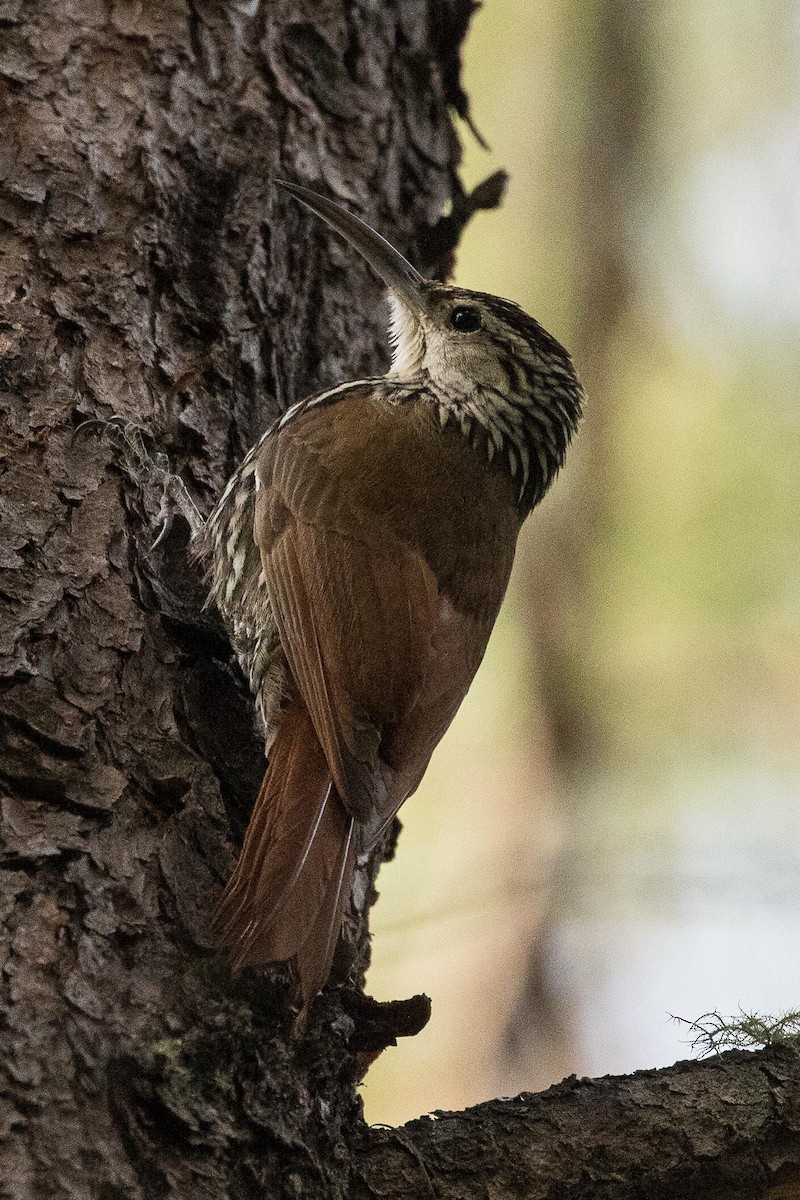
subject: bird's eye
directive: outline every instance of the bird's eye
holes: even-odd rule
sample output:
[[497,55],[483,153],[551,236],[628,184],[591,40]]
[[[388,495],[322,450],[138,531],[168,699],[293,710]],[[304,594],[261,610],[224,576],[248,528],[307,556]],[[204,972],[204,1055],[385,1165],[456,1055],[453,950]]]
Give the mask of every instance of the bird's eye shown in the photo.
[[467,333],[476,331],[481,328],[482,322],[481,314],[478,308],[470,306],[458,306],[453,309],[450,315],[450,322],[453,328],[461,332]]

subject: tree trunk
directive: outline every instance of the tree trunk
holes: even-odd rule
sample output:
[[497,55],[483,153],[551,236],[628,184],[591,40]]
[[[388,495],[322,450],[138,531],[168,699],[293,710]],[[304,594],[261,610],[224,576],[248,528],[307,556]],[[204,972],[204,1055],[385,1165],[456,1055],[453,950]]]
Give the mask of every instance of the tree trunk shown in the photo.
[[[291,2],[192,6],[185,0],[35,3],[2,0],[3,160],[4,547],[2,644],[5,1068],[4,1164],[11,1196],[244,1196],[318,1189],[343,1175],[341,1151],[359,1116],[355,1085],[368,1051],[353,1047],[354,1021],[335,992],[320,1004],[307,1041],[291,1041],[284,971],[235,985],[207,939],[209,915],[229,870],[264,766],[249,695],[185,552],[186,531],[178,523],[164,545],[151,550],[160,495],[153,487],[137,488],[119,468],[119,448],[87,419],[118,416],[147,430],[207,511],[243,453],[288,401],[325,385],[381,370],[387,351],[379,285],[357,260],[271,185],[282,174],[349,201],[419,261],[414,231],[427,231],[425,270],[436,269],[436,217],[454,190],[458,148],[447,104],[461,105],[456,64],[470,4],[440,6]],[[366,964],[365,919],[356,971]]]
[[[472,0],[208,2],[181,0],[0,0],[2,288],[3,454],[0,659],[2,731],[2,1104],[0,1111],[1,1194],[11,1200],[185,1200],[283,1196],[484,1195],[492,1186],[475,1166],[501,1112],[509,1131],[504,1171],[530,1150],[531,1125],[518,1117],[529,1100],[463,1115],[471,1154],[457,1161],[463,1131],[446,1152],[461,1190],[438,1191],[439,1165],[424,1170],[431,1132],[369,1133],[362,1123],[355,1087],[369,1059],[394,1033],[420,1025],[425,1005],[377,1014],[345,989],[330,989],[315,1007],[306,1039],[292,1039],[285,973],[280,968],[236,983],[208,941],[208,917],[231,866],[264,765],[248,692],[185,551],[186,532],[177,521],[162,545],[152,548],[160,497],[152,481],[138,486],[122,468],[118,444],[101,430],[112,415],[139,426],[179,471],[205,511],[246,449],[288,401],[329,383],[377,371],[385,359],[384,315],[369,271],[271,186],[284,175],[349,201],[429,272],[444,270],[470,208],[454,174],[459,152],[447,106],[467,114],[457,64]],[[367,960],[366,908],[351,917],[357,983]],[[495,1196],[546,1194],[499,1184]],[[455,215],[436,222],[448,198]]]

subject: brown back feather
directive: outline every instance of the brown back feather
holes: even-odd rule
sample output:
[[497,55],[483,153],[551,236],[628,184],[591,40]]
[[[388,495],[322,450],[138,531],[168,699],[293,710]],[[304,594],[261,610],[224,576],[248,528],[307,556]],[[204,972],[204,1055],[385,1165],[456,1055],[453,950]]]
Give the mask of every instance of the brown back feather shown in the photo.
[[393,408],[375,403],[368,390],[353,389],[342,402],[300,414],[260,447],[254,532],[262,557],[264,583],[289,669],[308,707],[343,805],[356,820],[359,853],[373,843],[421,777],[432,751],[464,697],[485,648],[510,572],[519,519],[511,486],[505,476],[491,473],[461,435],[432,428],[426,404]]

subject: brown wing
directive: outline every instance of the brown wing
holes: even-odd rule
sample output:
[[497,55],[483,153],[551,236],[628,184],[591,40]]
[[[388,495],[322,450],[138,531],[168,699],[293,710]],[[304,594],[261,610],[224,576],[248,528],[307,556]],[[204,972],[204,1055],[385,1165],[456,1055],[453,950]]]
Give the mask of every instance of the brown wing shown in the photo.
[[[424,466],[418,459],[426,439],[414,441],[416,489],[410,495],[401,477],[391,502],[385,500],[392,483],[385,473],[397,459],[398,447],[383,440],[385,426],[397,437],[398,417],[394,412],[388,425],[367,401],[349,401],[305,412],[265,443],[258,469],[259,487],[255,528],[271,604],[289,667],[307,706],[342,802],[362,826],[361,846],[374,840],[421,777],[432,751],[452,719],[481,660],[511,565],[500,562],[504,575],[495,602],[474,615],[454,607],[427,558],[403,533],[418,516],[425,497]],[[375,471],[375,485],[364,483],[366,469]],[[432,477],[441,468],[434,455],[429,466]]]

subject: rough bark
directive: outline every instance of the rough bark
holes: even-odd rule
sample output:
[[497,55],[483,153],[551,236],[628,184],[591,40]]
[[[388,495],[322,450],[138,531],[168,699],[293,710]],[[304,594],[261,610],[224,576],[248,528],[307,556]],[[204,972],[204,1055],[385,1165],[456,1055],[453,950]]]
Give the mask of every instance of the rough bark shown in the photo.
[[[375,1036],[335,992],[319,1004],[307,1041],[292,1042],[282,971],[235,985],[207,939],[208,916],[228,871],[264,766],[249,696],[216,621],[201,612],[204,588],[188,566],[181,524],[152,552],[158,490],[136,486],[120,468],[119,448],[86,420],[118,416],[150,432],[206,511],[244,451],[289,400],[337,380],[376,372],[385,360],[385,318],[378,285],[356,259],[272,188],[273,177],[287,175],[352,202],[429,271],[452,247],[437,248],[436,219],[456,187],[457,144],[447,105],[465,101],[453,88],[467,4],[287,2],[190,5],[186,0],[64,0],[58,4],[1,0],[3,357],[2,624],[0,635],[3,816],[3,1117],[0,1128],[7,1196],[235,1197],[341,1189],[344,1138],[360,1114],[354,1086]],[[366,925],[362,918],[354,976],[366,962]]]
[[[157,550],[151,548],[160,495],[150,482],[138,487],[121,467],[118,447],[90,421],[118,416],[147,430],[206,510],[246,448],[290,399],[317,387],[378,369],[386,352],[378,285],[349,253],[271,189],[273,176],[287,175],[353,202],[426,270],[444,269],[471,206],[496,199],[496,183],[468,202],[455,177],[458,149],[447,106],[466,112],[456,66],[470,1],[299,0],[219,4],[172,0],[0,0],[0,173],[2,432],[0,680],[2,860],[0,1161],[3,1195],[14,1200],[128,1200],[418,1194],[403,1190],[404,1162],[437,1155],[430,1178],[441,1171],[450,1120],[388,1136],[364,1129],[354,1085],[386,1033],[353,991],[331,990],[316,1004],[306,1039],[294,1041],[281,969],[235,983],[207,939],[208,916],[229,870],[264,765],[249,697],[217,621],[202,611],[203,587],[187,562],[181,522]],[[518,1131],[504,1143],[506,1168],[533,1153],[525,1113],[553,1103],[546,1097],[464,1113],[471,1151],[460,1196],[470,1194],[478,1157],[502,1179],[497,1128]],[[356,984],[368,956],[365,903],[352,918]],[[425,1017],[413,1007],[390,1015],[398,1030]],[[592,1088],[580,1085],[587,1144]],[[436,221],[447,198],[456,201],[447,223]],[[599,1121],[596,1159],[608,1129]]]
[[541,1094],[493,1101],[459,1113],[443,1113],[406,1124],[402,1130],[371,1133],[358,1158],[351,1194],[352,1200],[430,1200],[520,1200],[752,1200],[796,1200],[800,1195],[800,1053],[784,1045],[753,1054],[730,1052],[708,1061],[679,1063],[667,1070],[638,1072],[631,1076],[596,1080],[571,1078]]

